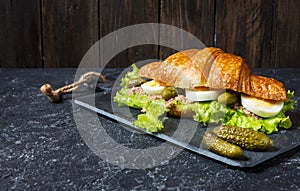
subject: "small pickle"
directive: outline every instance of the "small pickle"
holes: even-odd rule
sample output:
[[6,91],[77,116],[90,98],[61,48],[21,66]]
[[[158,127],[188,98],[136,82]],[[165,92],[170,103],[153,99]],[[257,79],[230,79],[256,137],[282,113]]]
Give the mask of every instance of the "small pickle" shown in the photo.
[[250,129],[238,127],[221,125],[216,127],[212,130],[215,135],[230,143],[237,145],[245,149],[249,150],[258,151],[262,151],[267,149],[273,146],[273,140],[268,137],[267,135],[262,132],[260,132]]
[[173,87],[169,86],[170,87],[165,88],[161,94],[161,95],[164,100],[168,100],[177,96],[178,94],[177,90]]
[[133,78],[128,81],[127,80],[126,86],[127,88],[131,88],[136,86],[141,85],[141,84],[146,82],[146,80],[140,77],[138,78]]
[[238,102],[238,94],[234,92],[227,92],[229,91],[225,92],[218,96],[218,102],[219,102],[225,105],[231,105]]
[[242,154],[242,149],[238,146],[231,144],[217,137],[214,133],[210,132],[206,132],[203,136],[202,141],[202,143],[206,148],[215,153],[229,158],[239,158]]

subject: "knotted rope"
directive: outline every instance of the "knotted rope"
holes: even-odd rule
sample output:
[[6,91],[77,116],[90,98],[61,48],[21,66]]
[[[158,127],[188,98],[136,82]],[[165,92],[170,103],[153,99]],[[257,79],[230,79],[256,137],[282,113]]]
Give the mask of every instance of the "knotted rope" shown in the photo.
[[97,77],[102,79],[102,81],[106,83],[108,81],[101,73],[95,72],[90,72],[83,74],[78,81],[73,83],[69,85],[64,86],[56,90],[53,90],[50,84],[44,84],[44,85],[40,87],[41,92],[46,95],[47,95],[49,99],[53,102],[57,102],[60,101],[61,95],[67,93],[69,93],[77,89],[81,84],[86,83],[93,79],[93,77]]

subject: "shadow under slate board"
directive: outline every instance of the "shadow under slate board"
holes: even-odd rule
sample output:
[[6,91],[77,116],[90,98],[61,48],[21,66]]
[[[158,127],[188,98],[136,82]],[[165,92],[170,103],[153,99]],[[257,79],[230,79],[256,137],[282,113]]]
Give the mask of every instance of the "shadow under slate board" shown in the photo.
[[143,132],[159,138],[199,154],[232,166],[241,167],[252,167],[294,148],[300,145],[300,122],[298,118],[299,114],[295,112],[289,113],[294,125],[288,130],[283,130],[268,136],[274,141],[274,146],[266,151],[258,152],[243,150],[243,155],[238,159],[232,159],[218,155],[206,149],[201,146],[201,141],[202,135],[211,127],[205,127],[201,124],[187,118],[174,118],[170,116],[164,117],[164,129],[158,133],[152,133],[144,131],[133,126],[132,123],[142,111],[124,106],[119,107],[117,103],[113,102],[113,95],[110,93],[99,92],[94,95],[89,95],[75,99],[75,104],[76,104],[104,116],[117,121],[124,125],[124,128],[132,128],[139,131],[143,131]]

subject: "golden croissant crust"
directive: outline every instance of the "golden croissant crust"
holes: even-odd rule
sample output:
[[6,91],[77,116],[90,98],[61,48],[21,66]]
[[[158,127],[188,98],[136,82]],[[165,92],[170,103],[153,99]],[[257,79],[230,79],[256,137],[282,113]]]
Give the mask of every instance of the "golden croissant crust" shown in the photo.
[[283,101],[287,100],[287,93],[284,84],[275,79],[256,75],[252,73],[247,63],[242,57],[227,53],[218,48],[211,47],[200,50],[193,49],[181,51],[170,56],[162,62],[153,62],[142,67],[139,72],[139,75],[146,78],[150,78],[179,88],[192,89],[198,86],[203,86],[215,89],[228,89],[247,94],[254,97],[271,100]]

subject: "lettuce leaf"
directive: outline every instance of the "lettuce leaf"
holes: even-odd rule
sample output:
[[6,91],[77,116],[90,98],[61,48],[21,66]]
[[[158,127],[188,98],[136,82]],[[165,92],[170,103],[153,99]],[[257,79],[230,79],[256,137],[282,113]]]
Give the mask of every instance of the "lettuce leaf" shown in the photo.
[[144,108],[147,104],[149,100],[147,95],[134,94],[134,95],[129,94],[129,89],[125,88],[122,88],[121,90],[117,92],[115,98],[114,96],[114,101],[118,103],[119,106],[126,105],[133,108],[140,109]]
[[134,64],[132,64],[131,67],[132,67],[132,71],[127,72],[125,76],[121,79],[121,87],[125,88],[128,81],[132,79],[139,78],[141,77],[138,74],[139,70],[137,66]]
[[216,101],[212,101],[210,102],[198,102],[190,104],[184,107],[181,108],[184,110],[188,110],[190,109],[194,111],[195,113],[195,115],[193,117],[195,121],[202,122],[205,126],[209,123],[221,123],[228,118],[229,118],[234,114],[234,110],[229,107],[227,107],[224,105]]
[[138,109],[142,109],[146,111],[146,113],[139,114],[136,121],[133,122],[133,125],[146,130],[150,132],[157,132],[164,128],[162,121],[158,120],[160,119],[158,118],[166,112],[165,104],[165,100],[150,100],[147,95],[144,94],[142,95],[138,93],[134,94],[130,94],[128,89],[127,87],[127,83],[132,79],[136,79],[141,77],[138,74],[139,70],[134,63],[133,65],[132,63],[132,71],[129,72],[122,78],[121,83],[121,90],[119,90],[114,98],[114,101],[118,103],[119,106],[126,105],[130,107]]
[[291,110],[289,111],[294,110],[294,107],[295,101],[293,100],[294,96],[294,90],[292,93],[289,89],[287,92],[288,98],[288,102],[287,100],[284,104],[283,110],[282,108],[281,112],[286,113],[284,112]]
[[164,127],[162,121],[158,118],[166,112],[165,104],[164,100],[153,100],[148,102],[144,109],[146,110],[146,113],[142,114],[139,114],[137,120],[133,122],[133,125],[146,130],[150,132],[157,132],[163,129]]
[[281,112],[274,117],[270,118],[264,118],[256,119],[246,114],[240,109],[236,110],[222,104],[216,101],[206,102],[198,102],[186,105],[177,100],[176,104],[183,110],[193,110],[195,113],[193,117],[194,120],[201,123],[205,126],[209,124],[221,124],[231,126],[235,126],[252,129],[257,131],[261,131],[267,134],[278,132],[278,127],[287,129],[292,126],[292,122],[290,118],[283,113],[287,111],[294,109],[294,100],[292,100],[293,96],[293,92],[288,91],[289,99],[284,105],[284,107]]
[[205,125],[210,123],[217,124],[221,124],[231,126],[235,126],[252,129],[257,131],[261,131],[267,134],[278,132],[278,127],[287,129],[291,127],[292,123],[289,117],[284,114],[284,110],[286,111],[294,109],[294,100],[290,100],[284,105],[285,109],[280,112],[279,114],[274,117],[270,118],[264,118],[256,119],[244,113],[241,109],[235,110],[230,107],[221,104],[221,103],[214,101],[210,102],[198,103],[194,103],[189,106],[183,107],[185,109],[192,109],[195,113],[194,117],[193,117],[195,121],[201,122]]
[[134,95],[129,94],[129,90],[126,88],[122,88],[121,90],[117,92],[116,96],[114,97],[114,101],[118,103],[119,106],[126,105],[130,107],[138,109],[142,109],[146,111],[146,113],[140,114],[138,116],[137,120],[133,122],[133,125],[151,132],[156,132],[160,131],[164,127],[162,122],[158,118],[166,112],[165,104],[165,100],[150,100],[147,95],[133,94]]

